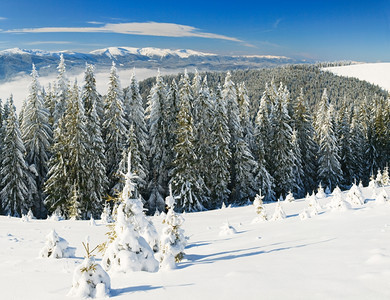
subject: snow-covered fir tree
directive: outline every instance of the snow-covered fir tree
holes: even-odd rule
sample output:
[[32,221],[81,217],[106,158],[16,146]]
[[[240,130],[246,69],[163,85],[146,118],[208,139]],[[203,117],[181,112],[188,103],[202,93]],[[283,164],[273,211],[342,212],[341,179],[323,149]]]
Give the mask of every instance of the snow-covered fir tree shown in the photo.
[[134,225],[130,222],[126,216],[125,209],[126,203],[121,203],[117,210],[116,223],[115,221],[113,239],[109,244],[102,259],[103,268],[107,271],[122,272],[140,271],[157,272],[159,265],[158,261],[154,257],[153,251],[144,238],[140,236],[138,231],[135,230]]
[[230,142],[230,148],[232,153],[232,157],[230,167],[231,181],[230,185],[231,195],[231,201],[242,203],[255,196],[258,186],[255,180],[255,175],[254,173],[257,168],[257,163],[253,156],[252,152],[247,141],[245,139],[240,117],[240,109],[238,103],[237,91],[234,83],[232,80],[230,72],[228,72],[225,78],[225,82],[223,87],[222,94],[223,99],[227,108],[228,125],[231,139]]
[[8,115],[6,121],[6,125],[4,131],[4,136],[2,156],[1,173],[1,177],[2,177],[0,197],[2,204],[3,212],[8,215],[20,217],[26,214],[33,204],[33,197],[37,192],[36,183],[32,173],[33,168],[30,170],[24,158],[25,148],[21,136],[18,119],[16,114],[12,94],[9,100]]
[[69,81],[66,74],[66,66],[63,54],[60,54],[60,62],[57,68],[58,72],[57,80],[56,84],[54,88],[55,92],[53,119],[54,127],[55,128],[65,112],[66,108],[67,99],[69,98],[69,92],[70,90]]
[[299,188],[294,176],[294,169],[293,169],[295,160],[293,150],[292,129],[290,125],[290,119],[287,108],[288,98],[288,93],[286,93],[281,82],[280,87],[274,100],[273,99],[274,104],[270,120],[272,128],[271,134],[273,135],[269,145],[267,145],[272,154],[272,163],[271,161],[267,164],[270,165],[271,174],[275,181],[275,191],[276,195],[286,194],[289,190],[296,190]]
[[144,238],[153,250],[155,252],[157,252],[159,247],[159,240],[157,232],[152,222],[148,220],[144,213],[144,208],[140,196],[137,192],[137,181],[139,181],[139,177],[134,173],[132,171],[133,166],[132,161],[132,152],[129,151],[126,156],[127,160],[127,168],[126,173],[120,172],[123,178],[125,183],[121,194],[119,198],[120,202],[125,204],[124,209],[125,216],[128,222],[129,222],[133,225],[135,230]]
[[210,169],[213,175],[210,179],[209,186],[211,189],[211,203],[209,203],[207,208],[215,208],[228,201],[231,192],[228,187],[230,180],[230,168],[231,152],[229,147],[230,141],[230,134],[229,132],[226,105],[222,97],[220,85],[218,86],[216,94],[213,97],[215,115],[212,121],[212,129],[210,137],[210,143],[212,147],[212,155],[214,158],[211,162]]
[[38,80],[38,74],[33,64],[31,76],[32,76],[32,81],[29,87],[29,92],[23,117],[23,121],[21,125],[22,139],[24,143],[26,152],[26,161],[30,168],[34,169],[34,176],[37,192],[34,199],[32,208],[35,216],[42,218],[46,217],[47,212],[43,202],[44,198],[43,185],[48,171],[49,151],[51,146],[52,130],[49,124],[49,113],[45,106],[43,98],[41,94],[41,89]]
[[316,188],[316,175],[317,165],[316,167],[317,160],[316,155],[317,157],[318,146],[314,140],[314,136],[315,132],[312,123],[312,118],[307,108],[307,102],[302,89],[301,88],[299,96],[296,100],[294,115],[294,122],[298,145],[301,152],[301,158],[303,174],[302,179],[304,187],[307,192],[312,191]]
[[127,122],[124,117],[125,117],[123,106],[123,97],[118,74],[114,61],[110,71],[108,92],[105,98],[105,117],[103,125],[103,133],[106,150],[105,149],[106,163],[106,170],[109,182],[108,187],[111,195],[113,195],[119,191],[112,190],[120,179],[119,174],[116,174],[120,162],[122,157],[122,151],[125,145],[127,132],[126,125],[127,127]]
[[159,72],[156,78],[156,82],[153,86],[148,97],[148,105],[146,111],[146,117],[148,122],[149,134],[149,159],[150,165],[148,190],[149,198],[147,201],[147,206],[150,214],[151,213],[164,210],[164,199],[167,189],[168,179],[169,181],[168,172],[171,164],[170,159],[170,150],[168,150],[168,145],[169,127],[167,123],[165,105],[167,98],[167,88]]
[[173,193],[180,198],[177,208],[180,211],[195,211],[204,209],[203,203],[206,203],[208,199],[207,195],[208,191],[203,179],[196,168],[197,159],[195,151],[195,136],[192,113],[191,112],[191,87],[186,72],[180,81],[180,107],[177,119],[177,130],[176,135],[177,139],[177,143],[174,148],[176,154],[173,164],[174,167],[170,173]]
[[82,298],[104,298],[109,297],[111,286],[111,280],[107,272],[105,272],[101,265],[96,263],[94,257],[93,252],[96,248],[92,250],[90,248],[89,243],[82,243],[87,253],[82,263],[76,267],[73,274],[72,287],[68,295],[72,296],[76,296]]
[[339,150],[334,130],[334,125],[332,113],[332,108],[330,104],[326,89],[325,89],[322,96],[318,109],[315,122],[316,138],[319,145],[318,160],[319,169],[318,170],[318,178],[325,186],[331,190],[340,183],[342,176],[342,172],[340,164]]
[[255,219],[253,219],[252,223],[262,222],[263,221],[267,221],[268,219],[266,211],[264,206],[263,203],[264,196],[262,195],[261,190],[260,190],[258,194],[257,193],[253,202],[253,206],[255,207],[256,213],[257,215]]
[[[199,88],[196,92],[197,96],[194,100],[193,105],[193,110],[194,114],[193,118],[194,130],[194,144],[196,156],[197,156],[196,167],[204,181],[208,189],[212,188],[211,183],[213,181],[214,173],[210,167],[210,166],[215,158],[212,146],[210,143],[210,138],[212,130],[212,121],[215,116],[214,107],[211,98],[206,75],[200,84]],[[197,81],[195,76],[194,82],[195,84]],[[194,84],[193,85],[193,91],[195,88]]]
[[79,89],[76,82],[68,99],[67,107],[63,117],[55,130],[54,138],[53,155],[50,161],[49,177],[46,183],[46,203],[50,211],[55,211],[58,207],[65,216],[70,216],[70,210],[74,207],[68,203],[77,190],[77,201],[80,212],[79,217],[88,219],[91,214],[96,214],[100,211],[95,211],[102,204],[96,205],[96,198],[91,198],[92,194],[97,191],[90,191],[91,186],[89,165],[91,158],[87,142],[89,138],[86,129],[86,118],[84,112],[84,108],[80,96]]
[[360,206],[364,204],[365,200],[365,199],[362,192],[359,187],[355,184],[353,184],[351,188],[348,192],[346,197],[346,201],[353,205],[358,205]]
[[175,199],[173,196],[171,186],[170,189],[170,195],[166,197],[166,200],[165,200],[168,210],[167,214],[163,222],[165,226],[162,231],[162,234],[160,244],[160,250],[161,254],[160,259],[160,267],[172,269],[176,267],[176,263],[178,263],[183,259],[184,255],[184,249],[187,243],[184,231],[181,227],[184,222],[184,218],[180,215],[176,214],[174,210],[175,204]]
[[382,182],[383,186],[385,186],[389,185],[389,173],[388,166],[386,166],[383,171],[382,178]]
[[242,83],[238,85],[237,94],[238,98],[238,102],[240,113],[240,121],[243,132],[244,138],[246,142],[253,153],[254,147],[254,139],[253,135],[254,133],[254,129],[253,124],[250,118],[250,102],[247,89],[245,85],[245,82],[242,82]]
[[39,257],[44,258],[54,258],[52,259],[68,258],[74,256],[76,248],[69,247],[69,243],[66,240],[59,236],[55,230],[51,230],[47,235],[46,237],[46,241],[44,247],[40,250],[39,255]]
[[[143,105],[143,100],[140,94],[138,82],[135,75],[134,70],[130,79],[130,84],[124,97],[124,102],[125,118],[127,122],[128,128],[130,131],[130,126],[133,126],[133,134],[132,147],[138,149],[138,157],[137,166],[133,161],[134,171],[135,169],[140,180],[136,183],[141,194],[145,196],[146,188],[146,183],[148,179],[148,173],[149,169],[147,156],[148,142],[148,132],[145,120],[145,111]],[[130,147],[130,143],[126,143],[126,147]],[[133,153],[132,158],[136,158],[135,153]]]
[[86,64],[84,75],[84,82],[81,93],[81,97],[83,102],[84,107],[86,116],[89,117],[94,105],[100,123],[99,124],[101,128],[104,117],[104,102],[102,97],[97,90],[96,84],[96,80],[94,72],[94,66],[90,64]]
[[86,68],[84,78],[84,84],[82,89],[81,98],[84,107],[85,119],[85,128],[86,134],[85,146],[89,156],[85,160],[85,166],[87,174],[89,174],[87,178],[86,198],[89,198],[91,212],[95,218],[99,216],[102,210],[102,207],[106,194],[108,179],[107,179],[105,163],[106,162],[105,151],[105,145],[103,140],[101,126],[102,123],[98,112],[103,110],[101,97],[96,90],[96,82],[94,74],[94,70],[92,65],[87,65]]

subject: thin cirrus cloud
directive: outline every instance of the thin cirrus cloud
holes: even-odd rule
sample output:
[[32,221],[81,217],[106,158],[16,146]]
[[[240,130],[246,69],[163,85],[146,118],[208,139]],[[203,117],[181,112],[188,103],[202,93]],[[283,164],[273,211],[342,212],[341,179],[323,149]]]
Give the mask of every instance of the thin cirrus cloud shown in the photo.
[[0,21],[6,20],[8,19],[4,17],[0,17]]
[[33,45],[48,44],[70,44],[73,42],[67,41],[35,41],[33,42],[29,42],[25,44],[29,45]]
[[[2,32],[5,33],[82,33],[115,33],[133,35],[157,36],[164,37],[194,37],[225,40],[242,43],[242,41],[236,38],[218,34],[203,32],[198,28],[191,26],[172,23],[144,22],[133,22],[131,23],[108,23],[101,26],[93,27],[51,27],[33,28],[13,29]],[[90,23],[98,25],[98,22],[88,22]]]

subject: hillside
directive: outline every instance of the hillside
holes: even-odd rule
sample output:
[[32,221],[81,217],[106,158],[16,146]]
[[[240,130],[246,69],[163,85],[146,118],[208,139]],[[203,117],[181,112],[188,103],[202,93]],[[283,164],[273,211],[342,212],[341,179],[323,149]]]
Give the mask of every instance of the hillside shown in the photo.
[[356,64],[347,66],[343,66],[326,68],[324,69],[337,75],[356,78],[360,79],[379,86],[384,89],[390,92],[390,63],[367,63],[365,64]]
[[[320,200],[323,207],[318,215],[302,221],[298,215],[308,204],[302,199],[282,204],[287,216],[284,220],[252,224],[255,213],[253,206],[249,206],[185,214],[184,232],[189,238],[185,259],[176,270],[153,273],[140,272],[125,274],[111,274],[113,299],[172,299],[179,296],[188,299],[310,299],[389,299],[390,295],[390,246],[388,242],[390,235],[390,203],[379,204],[371,198],[372,190],[364,187],[364,196],[369,199],[365,205],[346,211],[335,212],[325,208],[331,197]],[[98,221],[96,226],[89,226],[89,221],[65,221],[33,220],[27,223],[19,219],[0,216],[0,267],[7,272],[0,272],[3,299],[70,299],[66,296],[71,287],[73,270],[81,263],[84,253],[81,243],[88,234],[93,245],[104,241],[107,228]],[[46,235],[53,228],[73,246],[77,248],[76,257],[58,260],[37,258],[39,250],[43,247]],[[221,226],[228,221],[238,231],[235,235],[220,236]],[[162,217],[156,216],[151,218],[160,232]],[[275,209],[275,203],[264,205],[270,217]],[[385,188],[390,194],[390,187]]]

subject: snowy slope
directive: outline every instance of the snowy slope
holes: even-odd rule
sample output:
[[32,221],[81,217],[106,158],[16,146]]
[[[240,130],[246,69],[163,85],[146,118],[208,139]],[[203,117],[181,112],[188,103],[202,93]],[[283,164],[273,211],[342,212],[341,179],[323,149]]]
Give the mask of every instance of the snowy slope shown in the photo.
[[[184,228],[189,241],[186,251],[186,258],[176,270],[153,273],[140,272],[127,274],[111,274],[112,290],[111,297],[118,299],[236,299],[390,299],[390,203],[378,204],[370,199],[364,206],[343,212],[333,212],[323,208],[317,216],[301,221],[298,215],[307,205],[303,199],[290,203],[282,203],[288,219],[252,224],[255,213],[252,206],[186,214]],[[81,243],[88,234],[93,245],[104,241],[107,229],[97,221],[98,226],[90,227],[88,221],[61,221],[37,220],[27,223],[15,218],[0,217],[0,278],[2,299],[72,299],[66,296],[71,287],[73,270],[82,260],[83,253]],[[55,260],[37,258],[39,250],[43,247],[46,234],[53,228],[77,250],[75,258]],[[219,236],[221,226],[228,221],[237,231],[235,235]],[[270,216],[276,204],[266,204],[266,210]],[[161,217],[153,217],[153,221],[161,230]],[[364,192],[367,199],[371,192],[366,188]],[[328,198],[321,200],[323,204],[330,202]]]
[[360,79],[379,86],[388,91],[390,91],[390,63],[367,63],[365,64],[357,64],[346,66],[333,67],[325,68],[327,70],[341,76],[352,77]]

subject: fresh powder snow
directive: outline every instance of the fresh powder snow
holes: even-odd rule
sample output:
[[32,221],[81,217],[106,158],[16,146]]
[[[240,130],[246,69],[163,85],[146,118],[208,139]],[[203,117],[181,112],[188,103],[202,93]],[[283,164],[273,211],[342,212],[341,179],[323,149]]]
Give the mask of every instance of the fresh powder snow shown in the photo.
[[[189,238],[184,257],[175,270],[166,270],[155,273],[144,272],[110,273],[111,285],[110,297],[117,299],[169,299],[185,295],[186,299],[374,299],[390,299],[390,203],[371,199],[371,188],[362,188],[364,204],[345,211],[334,211],[327,207],[333,196],[318,200],[324,209],[310,218],[298,216],[307,206],[305,199],[298,199],[283,208],[287,217],[276,222],[267,221],[251,224],[257,212],[252,205],[243,207],[186,214],[183,229]],[[90,221],[68,220],[31,220],[27,223],[15,218],[0,216],[0,276],[2,299],[73,299],[67,295],[71,289],[75,270],[85,265],[101,263],[101,254],[97,254],[93,261],[84,260],[85,253],[82,243],[88,234],[93,245],[104,242],[108,229],[100,220],[96,220],[96,226],[89,226]],[[37,254],[45,246],[47,233],[54,229],[77,250],[71,258],[53,259],[38,258]],[[237,234],[220,236],[221,226],[227,219]],[[164,224],[162,215],[150,218],[160,234]],[[263,204],[266,210],[272,212],[278,203]],[[390,187],[384,187],[385,192],[390,194]],[[342,192],[342,198],[346,198],[347,192]],[[98,295],[105,288],[99,288]]]

